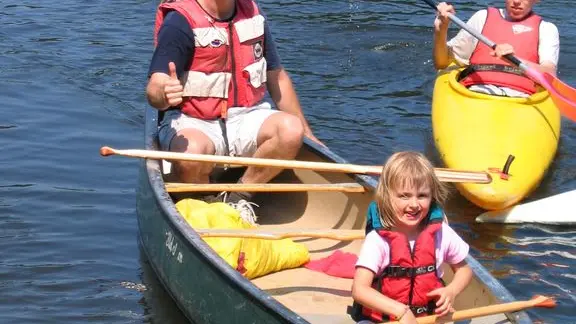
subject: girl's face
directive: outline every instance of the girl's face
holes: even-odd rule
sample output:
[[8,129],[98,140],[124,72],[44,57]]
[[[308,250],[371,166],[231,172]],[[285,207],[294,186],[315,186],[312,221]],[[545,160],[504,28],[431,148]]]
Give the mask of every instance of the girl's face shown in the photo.
[[417,229],[419,224],[428,214],[432,200],[430,187],[426,184],[419,188],[409,185],[407,185],[402,188],[397,188],[390,193],[392,194],[391,201],[395,212],[396,222],[396,227],[400,230],[405,230],[409,231]]

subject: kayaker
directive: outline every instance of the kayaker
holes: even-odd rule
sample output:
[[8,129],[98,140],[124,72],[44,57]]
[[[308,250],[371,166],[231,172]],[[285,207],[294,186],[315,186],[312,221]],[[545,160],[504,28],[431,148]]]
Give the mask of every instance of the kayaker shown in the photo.
[[[149,79],[146,91],[149,104],[164,113],[157,133],[161,149],[179,152],[281,159],[294,159],[305,136],[322,145],[313,134],[303,113],[290,77],[283,67],[268,23],[261,9],[251,0],[178,0],[162,2],[157,11],[154,32],[155,48],[149,68]],[[193,183],[207,183],[214,165],[180,161],[173,161],[173,166],[181,181]],[[245,183],[266,183],[280,172],[280,168],[259,168],[249,167],[238,182]],[[253,214],[250,201],[252,194],[248,192],[235,192],[222,196],[239,210],[245,219],[250,219]],[[270,103],[263,100],[267,90],[279,110],[273,109]]]
[[461,74],[460,82],[473,91],[497,95],[515,97],[527,97],[536,91],[535,84],[519,70],[500,58],[507,54],[513,54],[529,65],[541,71],[555,75],[559,56],[559,35],[557,27],[552,23],[545,21],[533,12],[533,7],[538,0],[505,0],[505,9],[490,8],[478,11],[468,20],[467,24],[477,31],[498,44],[494,51],[462,29],[454,38],[447,42],[447,33],[450,20],[447,13],[454,13],[454,6],[445,2],[438,4],[438,14],[434,22],[434,64],[437,69],[442,69],[447,67],[453,59],[460,65],[469,66]]
[[[375,200],[368,211],[367,234],[357,261],[352,288],[352,296],[355,302],[352,313],[353,319],[360,323],[375,323],[391,320],[399,321],[403,323],[417,323],[415,317],[436,314],[442,316],[452,311],[455,298],[472,280],[472,272],[465,259],[470,248],[445,221],[445,216],[441,207],[447,196],[447,190],[444,184],[439,181],[430,162],[422,154],[415,152],[400,152],[392,155],[385,163],[375,195]],[[440,266],[444,263],[450,264],[454,272],[453,280],[445,287],[442,281],[443,273]]]

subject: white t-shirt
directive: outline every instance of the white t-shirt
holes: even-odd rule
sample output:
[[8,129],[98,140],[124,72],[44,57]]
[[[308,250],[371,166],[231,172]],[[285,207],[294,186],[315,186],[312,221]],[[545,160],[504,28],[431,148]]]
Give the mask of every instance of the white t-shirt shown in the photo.
[[[451,264],[457,264],[464,260],[468,254],[469,250],[469,246],[447,223],[442,223],[441,230],[437,231],[435,239],[436,263],[437,273],[439,277],[444,276],[440,266],[444,263]],[[356,267],[360,266],[368,269],[376,274],[380,274],[383,269],[389,265],[390,259],[390,247],[386,240],[379,235],[374,229],[366,237],[357,260]],[[411,248],[413,248],[414,241],[410,241]]]
[[[552,63],[557,67],[559,56],[559,50],[560,46],[559,39],[559,35],[557,27],[552,23],[542,20],[539,29],[539,45],[538,50],[539,60],[539,64],[546,62]],[[472,54],[478,43],[477,39],[466,31],[462,29],[455,37],[449,40],[447,44],[451,51],[456,61],[461,65],[470,65],[469,61]],[[479,33],[481,33],[487,18],[487,9],[476,12],[467,22],[468,25]],[[478,91],[483,92],[500,95],[517,96],[527,96],[527,95],[509,88],[491,86],[482,91],[484,89],[478,89]],[[504,9],[499,9],[502,17],[506,18],[506,13]],[[498,93],[502,88],[504,93]],[[521,56],[515,55],[521,58]]]

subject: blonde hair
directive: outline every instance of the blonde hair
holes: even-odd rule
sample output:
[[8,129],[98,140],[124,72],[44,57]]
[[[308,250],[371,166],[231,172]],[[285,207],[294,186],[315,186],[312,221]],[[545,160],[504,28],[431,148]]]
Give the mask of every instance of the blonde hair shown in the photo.
[[431,207],[434,203],[442,208],[448,195],[448,187],[436,177],[433,165],[425,156],[420,153],[411,151],[406,151],[393,154],[386,162],[383,167],[382,173],[375,194],[375,198],[383,228],[389,230],[393,228],[395,224],[395,212],[391,200],[392,191],[398,188],[403,188],[406,186],[414,186],[418,188],[425,185],[430,187],[431,193]]

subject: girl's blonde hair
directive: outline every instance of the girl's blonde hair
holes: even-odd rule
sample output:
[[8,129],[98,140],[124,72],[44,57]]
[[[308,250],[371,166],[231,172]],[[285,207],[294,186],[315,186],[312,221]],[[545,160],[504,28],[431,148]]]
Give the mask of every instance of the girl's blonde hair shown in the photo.
[[438,179],[435,174],[434,168],[431,163],[425,156],[420,153],[411,151],[405,151],[393,154],[384,164],[382,173],[376,190],[375,197],[382,225],[385,229],[389,230],[393,228],[395,224],[395,212],[391,200],[392,191],[406,186],[419,188],[425,185],[430,187],[431,195],[431,205],[435,204],[442,208],[448,195],[448,187]]

